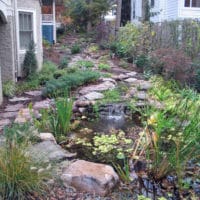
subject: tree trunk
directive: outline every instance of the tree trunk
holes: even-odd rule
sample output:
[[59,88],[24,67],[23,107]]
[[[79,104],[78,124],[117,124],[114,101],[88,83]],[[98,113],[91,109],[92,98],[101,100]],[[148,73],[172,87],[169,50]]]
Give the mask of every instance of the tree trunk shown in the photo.
[[121,16],[122,4],[122,0],[117,0],[117,10],[116,17],[115,28],[117,32],[121,24]]

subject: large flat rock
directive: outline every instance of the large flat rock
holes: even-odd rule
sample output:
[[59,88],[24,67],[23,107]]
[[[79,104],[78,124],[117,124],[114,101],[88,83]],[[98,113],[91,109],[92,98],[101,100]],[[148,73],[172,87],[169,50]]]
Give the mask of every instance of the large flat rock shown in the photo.
[[119,177],[111,166],[103,164],[99,164],[86,161],[82,160],[78,160],[70,165],[63,169],[63,174],[62,172],[61,178],[66,186],[72,186],[76,188],[77,190],[87,192],[94,193],[99,195],[104,196],[110,192],[117,183],[119,179]]
[[88,100],[94,100],[103,99],[104,97],[105,96],[101,93],[97,92],[91,92],[89,93],[85,95],[84,94],[84,98],[86,98]]
[[109,81],[106,81],[97,85],[93,85],[84,87],[78,92],[83,95],[84,95],[90,92],[99,92],[108,90],[113,89],[116,87],[115,84]]
[[29,148],[30,155],[37,160],[45,162],[51,162],[49,161],[56,162],[61,161],[67,159],[67,158],[71,158],[75,156],[77,154],[74,154],[70,153],[63,149],[53,141],[47,141],[49,140],[38,143],[34,145]]

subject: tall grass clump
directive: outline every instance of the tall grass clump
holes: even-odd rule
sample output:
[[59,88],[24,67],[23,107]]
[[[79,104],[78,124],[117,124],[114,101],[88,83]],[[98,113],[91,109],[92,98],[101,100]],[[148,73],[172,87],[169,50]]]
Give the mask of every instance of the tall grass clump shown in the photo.
[[[29,141],[24,138],[24,134],[19,134],[19,133],[23,132],[23,124],[19,129],[15,129],[16,132],[19,131],[16,135],[13,127],[6,129],[5,134],[6,138],[6,142],[4,146],[1,146],[0,151],[0,199],[13,200],[19,200],[32,199],[35,193],[39,196],[44,194],[46,187],[45,181],[48,177],[48,174],[45,172],[38,173],[38,170],[39,164],[35,162],[27,152],[27,148],[30,141]],[[27,127],[24,129],[24,133],[28,130]],[[13,135],[13,138],[10,136]]]

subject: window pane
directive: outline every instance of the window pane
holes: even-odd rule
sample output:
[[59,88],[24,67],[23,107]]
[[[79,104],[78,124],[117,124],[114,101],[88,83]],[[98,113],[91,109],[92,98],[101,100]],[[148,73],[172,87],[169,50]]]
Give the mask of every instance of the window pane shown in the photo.
[[190,7],[190,0],[185,0],[185,7]]
[[28,49],[30,42],[33,40],[32,33],[31,31],[20,31],[20,48],[23,49]]
[[19,14],[19,26],[20,30],[23,30],[23,14]]
[[155,4],[155,0],[151,0],[151,7],[154,7]]
[[30,43],[33,39],[33,17],[32,13],[24,12],[20,12],[19,15],[19,31],[20,45],[20,49],[28,49]]
[[192,0],[192,7],[200,7],[200,0]]

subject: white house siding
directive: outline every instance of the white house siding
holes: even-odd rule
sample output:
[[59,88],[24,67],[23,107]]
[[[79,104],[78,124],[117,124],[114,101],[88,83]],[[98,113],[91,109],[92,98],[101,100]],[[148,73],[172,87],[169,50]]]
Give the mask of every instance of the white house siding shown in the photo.
[[173,20],[178,18],[178,1],[180,0],[167,0],[166,11],[166,19],[169,20]]
[[[43,60],[43,56],[42,39],[42,18],[40,1],[38,0],[17,0],[17,18],[18,20],[19,11],[23,11],[32,12],[33,14],[33,26],[34,42],[36,45],[36,55],[38,63],[38,68],[41,69]],[[18,76],[22,76],[22,72],[21,68],[24,58],[26,52],[24,50],[20,50],[19,45],[19,24],[17,21],[17,28],[18,46],[19,55],[18,64]]]
[[155,4],[153,8],[151,8],[151,12],[154,13],[159,13],[155,15],[156,16],[151,17],[151,21],[154,22],[160,22],[165,14],[164,15],[165,9],[163,8],[164,2],[166,0],[155,0]]

